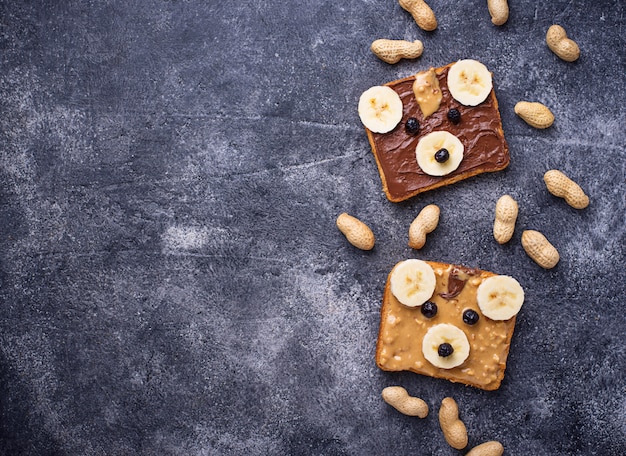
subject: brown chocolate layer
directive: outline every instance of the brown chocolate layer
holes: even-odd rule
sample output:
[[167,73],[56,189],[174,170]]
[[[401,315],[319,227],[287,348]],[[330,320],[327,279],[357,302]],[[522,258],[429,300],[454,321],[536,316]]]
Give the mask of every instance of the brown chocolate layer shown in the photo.
[[[439,109],[432,115],[424,119],[413,92],[414,76],[386,84],[398,93],[403,103],[403,118],[396,128],[388,133],[380,134],[367,131],[378,165],[386,194],[390,200],[396,202],[404,200],[424,191],[452,183],[483,172],[497,171],[505,168],[509,162],[509,152],[503,131],[496,97],[493,90],[488,98],[477,107],[469,107],[459,104],[450,94],[447,84],[448,66],[437,69],[437,74],[443,98]],[[417,163],[415,151],[419,139],[431,131],[445,130],[457,136],[464,145],[464,157],[459,167],[454,172],[442,177],[430,176],[424,173]],[[406,120],[411,117],[415,117],[421,126],[418,135],[409,135],[405,129]],[[456,108],[461,114],[461,121],[457,126],[447,119],[447,113],[452,108]]]
[[448,289],[446,293],[440,293],[440,296],[446,299],[452,299],[459,295],[463,289],[468,279],[472,276],[476,275],[480,273],[478,270],[454,266],[449,274],[448,281]]

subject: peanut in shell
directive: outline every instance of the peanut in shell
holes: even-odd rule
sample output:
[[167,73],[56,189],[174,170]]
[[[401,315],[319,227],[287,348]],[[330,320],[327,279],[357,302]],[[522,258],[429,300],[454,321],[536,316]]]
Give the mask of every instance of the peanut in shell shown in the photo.
[[499,244],[504,244],[512,238],[518,214],[518,203],[509,195],[504,195],[496,202],[495,218],[493,232],[494,237]]
[[536,262],[540,266],[545,269],[550,269],[556,266],[560,258],[558,251],[547,239],[543,234],[538,231],[532,230],[527,230],[522,233],[521,240],[522,245],[528,256]]
[[534,128],[543,129],[550,127],[553,123],[555,119],[553,114],[548,107],[538,102],[519,101],[515,106],[514,111],[520,117],[528,124],[534,127]]
[[576,209],[585,209],[589,204],[589,198],[578,184],[568,177],[562,172],[558,170],[549,170],[544,175],[544,181],[549,192],[553,195],[562,198],[572,207]]
[[372,52],[379,58],[389,64],[395,64],[403,58],[406,59],[414,59],[421,56],[424,48],[423,44],[419,39],[412,42],[404,40],[378,39],[372,43],[371,48]]
[[375,244],[375,236],[371,229],[363,222],[357,218],[350,215],[344,212],[337,217],[336,225],[340,231],[344,234],[348,241],[354,246],[362,250],[372,250]]

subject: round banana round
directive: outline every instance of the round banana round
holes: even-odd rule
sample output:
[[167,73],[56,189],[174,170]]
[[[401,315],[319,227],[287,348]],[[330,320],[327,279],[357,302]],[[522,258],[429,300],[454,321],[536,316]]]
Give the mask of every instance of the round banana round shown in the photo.
[[[464,156],[464,147],[460,140],[452,134],[446,131],[433,131],[420,139],[416,148],[416,157],[419,167],[427,174],[433,176],[443,176],[452,172],[458,168]],[[437,152],[443,149],[447,150],[447,158],[443,161],[437,161]]]
[[397,264],[391,272],[390,281],[391,292],[401,304],[410,307],[415,307],[420,306],[425,302],[431,298],[435,290],[436,282],[436,278],[432,267],[424,261],[416,259],[408,259]]
[[493,320],[508,320],[517,314],[520,310],[524,301],[524,291],[518,281],[512,277],[503,275],[497,275],[485,279],[479,286],[477,290],[477,303],[482,313],[487,317]]
[[484,64],[475,60],[468,59],[458,61],[449,68],[447,79],[448,88],[452,97],[460,103],[467,106],[476,106],[483,102],[489,95],[493,87],[491,73]]
[[[451,324],[444,323],[433,326],[428,330],[423,339],[422,346],[422,351],[425,358],[432,364],[437,367],[445,369],[450,369],[459,366],[468,358],[470,351],[470,345],[466,335],[461,329]],[[444,344],[449,344],[451,347],[451,353],[446,356],[439,355],[440,347]]]
[[403,111],[403,105],[399,96],[394,90],[387,86],[374,86],[362,93],[358,105],[358,113],[364,126],[373,132],[378,133],[386,133],[394,129],[402,119]]

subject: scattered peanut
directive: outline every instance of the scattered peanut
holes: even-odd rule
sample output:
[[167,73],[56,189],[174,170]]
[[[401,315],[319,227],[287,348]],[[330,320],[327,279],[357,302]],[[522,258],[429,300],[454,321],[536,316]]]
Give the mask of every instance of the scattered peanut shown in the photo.
[[346,213],[341,213],[336,220],[336,224],[338,228],[346,237],[349,242],[354,246],[362,250],[369,250],[373,249],[375,242],[375,237],[371,229],[362,221]]
[[399,0],[400,6],[411,14],[419,27],[426,31],[432,31],[436,29],[438,24],[434,13],[427,3],[423,0]]
[[509,14],[509,9],[508,5],[507,0],[487,0],[488,8],[493,24],[498,26],[502,25],[507,22]]
[[576,209],[581,209],[586,208],[589,204],[589,198],[578,184],[572,180],[559,170],[549,170],[544,175],[544,181],[548,190],[552,195],[563,198],[572,207]]
[[371,48],[372,52],[383,61],[390,64],[396,64],[401,58],[410,59],[414,59],[420,57],[423,51],[423,44],[420,40],[416,40],[413,42],[402,40],[378,39],[372,43]]
[[489,441],[475,447],[468,452],[465,456],[500,456],[504,453],[504,449],[503,445],[499,442],[495,441]]
[[572,62],[578,59],[580,55],[580,49],[576,42],[568,38],[566,32],[563,27],[555,24],[550,27],[549,28],[546,35],[546,42],[551,51],[564,61]]
[[454,448],[460,450],[466,447],[468,443],[468,437],[466,428],[464,424],[458,417],[458,406],[455,400],[451,397],[447,397],[442,400],[441,407],[439,411],[439,422],[445,438],[449,445]]
[[519,101],[515,106],[514,111],[519,116],[527,123],[532,126],[539,129],[544,129],[550,127],[553,123],[555,119],[551,111],[543,104],[536,102]]
[[522,245],[527,254],[531,258],[540,266],[546,269],[550,269],[557,265],[560,258],[559,254],[555,247],[551,244],[543,234],[537,231],[531,230],[527,230],[522,233],[521,240]]
[[400,412],[409,416],[417,416],[421,418],[425,418],[429,412],[427,403],[419,398],[410,396],[404,388],[399,386],[385,387],[382,392],[383,400]]
[[509,241],[513,234],[516,221],[518,214],[518,204],[510,195],[504,195],[496,202],[495,218],[493,232],[494,237],[499,244],[503,244]]
[[439,206],[432,204],[423,208],[411,224],[409,228],[409,247],[416,249],[420,249],[425,245],[426,239],[426,234],[432,232],[437,227],[439,219],[440,211]]

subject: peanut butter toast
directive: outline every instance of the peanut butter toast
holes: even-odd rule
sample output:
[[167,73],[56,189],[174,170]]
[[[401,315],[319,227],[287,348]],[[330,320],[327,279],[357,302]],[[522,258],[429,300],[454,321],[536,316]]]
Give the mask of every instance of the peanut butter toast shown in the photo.
[[376,352],[376,363],[382,369],[388,371],[399,371],[408,370],[416,373],[461,383],[485,390],[495,390],[499,388],[505,372],[506,364],[516,319],[524,298],[523,290],[517,281],[511,277],[451,264],[411,259],[398,263],[389,274],[385,289],[381,311],[381,319]]

